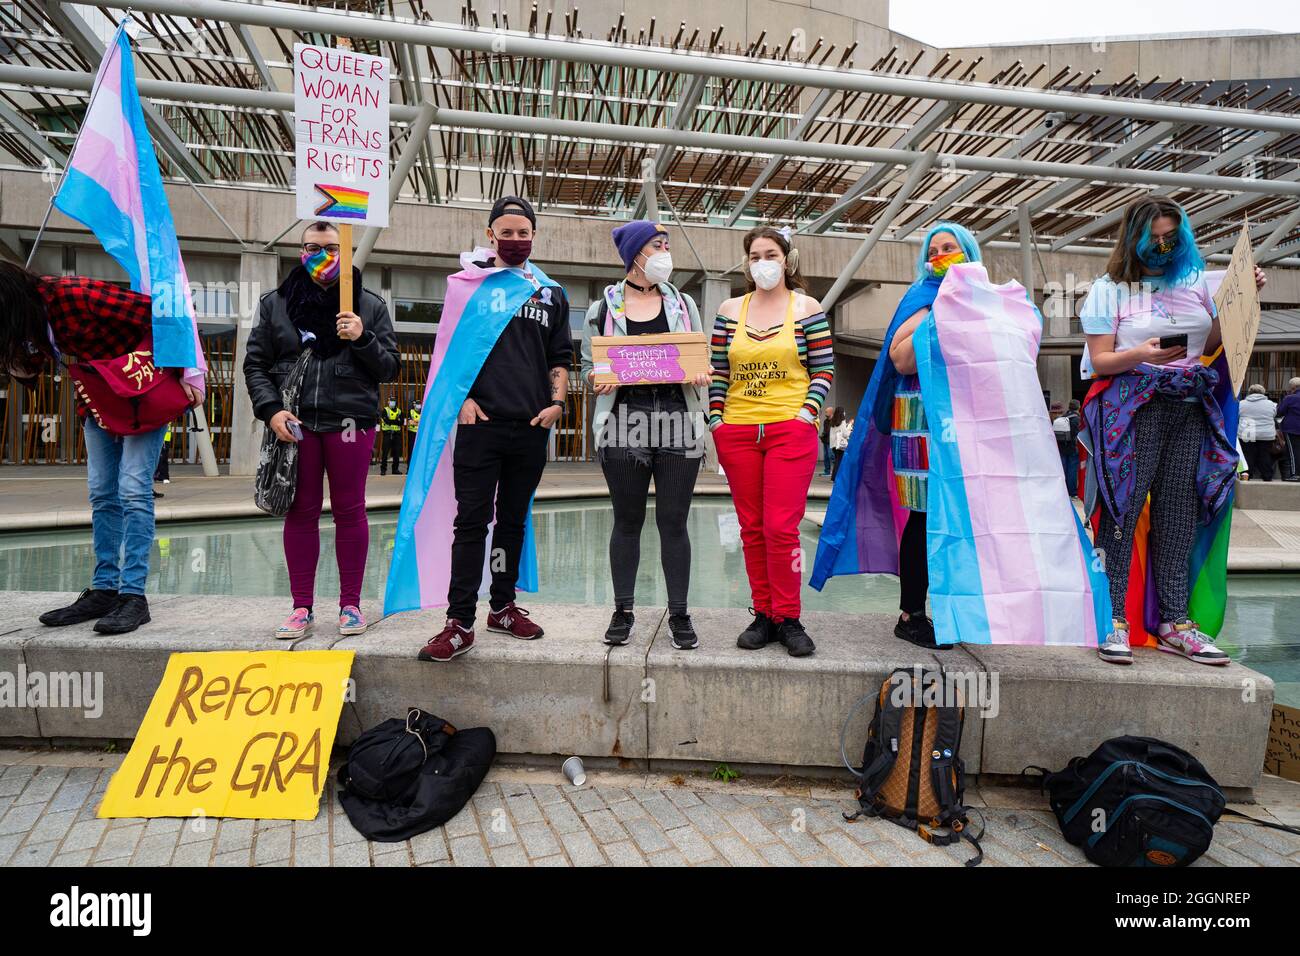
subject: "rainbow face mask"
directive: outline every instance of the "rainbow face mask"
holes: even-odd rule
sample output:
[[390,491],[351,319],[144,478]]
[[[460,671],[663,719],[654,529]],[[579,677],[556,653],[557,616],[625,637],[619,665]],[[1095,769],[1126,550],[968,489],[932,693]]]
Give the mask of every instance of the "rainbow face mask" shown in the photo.
[[949,253],[932,256],[927,263],[927,267],[931,275],[938,277],[944,276],[950,267],[966,261],[963,251]]
[[322,247],[317,253],[301,252],[301,263],[316,282],[327,284],[337,279],[340,271],[341,257],[337,254],[332,254]]

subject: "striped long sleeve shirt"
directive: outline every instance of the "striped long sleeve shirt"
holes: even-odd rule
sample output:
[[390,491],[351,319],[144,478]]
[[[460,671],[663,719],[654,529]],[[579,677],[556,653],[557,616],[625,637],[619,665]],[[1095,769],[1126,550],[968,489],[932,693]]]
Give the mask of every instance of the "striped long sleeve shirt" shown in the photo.
[[[799,358],[809,375],[810,384],[801,410],[813,423],[817,422],[833,380],[833,346],[829,320],[823,311],[795,321],[795,335]],[[729,349],[737,326],[737,319],[716,315],[711,342],[711,364],[712,372],[709,390],[709,426],[722,421],[730,379]]]

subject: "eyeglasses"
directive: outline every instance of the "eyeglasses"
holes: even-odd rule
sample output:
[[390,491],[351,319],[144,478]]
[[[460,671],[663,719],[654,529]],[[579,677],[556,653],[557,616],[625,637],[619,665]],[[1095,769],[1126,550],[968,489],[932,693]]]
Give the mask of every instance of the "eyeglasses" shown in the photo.
[[340,244],[331,244],[324,246],[313,243],[308,243],[303,245],[304,251],[311,255],[315,255],[320,253],[322,249],[331,255],[337,255],[340,251]]

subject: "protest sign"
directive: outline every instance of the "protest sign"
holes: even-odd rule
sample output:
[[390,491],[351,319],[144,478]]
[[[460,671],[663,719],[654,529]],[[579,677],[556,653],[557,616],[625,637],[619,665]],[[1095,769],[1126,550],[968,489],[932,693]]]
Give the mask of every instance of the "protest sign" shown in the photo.
[[1234,394],[1238,394],[1243,387],[1260,322],[1260,307],[1254,272],[1255,268],[1247,223],[1243,225],[1232,254],[1231,262],[1213,296],[1219,320],[1224,351],[1228,365]]
[[173,653],[128,755],[112,779],[98,811],[98,817],[215,817],[306,820],[315,818],[328,773],[330,757],[342,705],[348,690],[354,651]]
[[592,338],[593,382],[598,385],[664,384],[690,382],[698,375],[710,373],[709,346],[704,334],[696,332],[681,332],[618,336],[596,336]]
[[1265,760],[1264,771],[1294,781],[1300,781],[1300,709],[1274,703]]

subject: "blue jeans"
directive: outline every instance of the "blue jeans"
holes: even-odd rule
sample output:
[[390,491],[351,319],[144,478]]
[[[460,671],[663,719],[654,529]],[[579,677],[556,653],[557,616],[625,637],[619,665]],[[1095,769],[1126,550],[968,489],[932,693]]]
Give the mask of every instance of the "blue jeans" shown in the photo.
[[152,479],[166,431],[165,426],[151,433],[121,437],[105,432],[89,416],[84,423],[87,458],[89,498],[92,509],[92,538],[96,564],[91,587],[97,590],[115,590],[124,594],[144,594],[155,527],[155,518]]
[[1077,446],[1073,446],[1067,451],[1058,444],[1068,493],[1070,497],[1077,497],[1079,458]]

